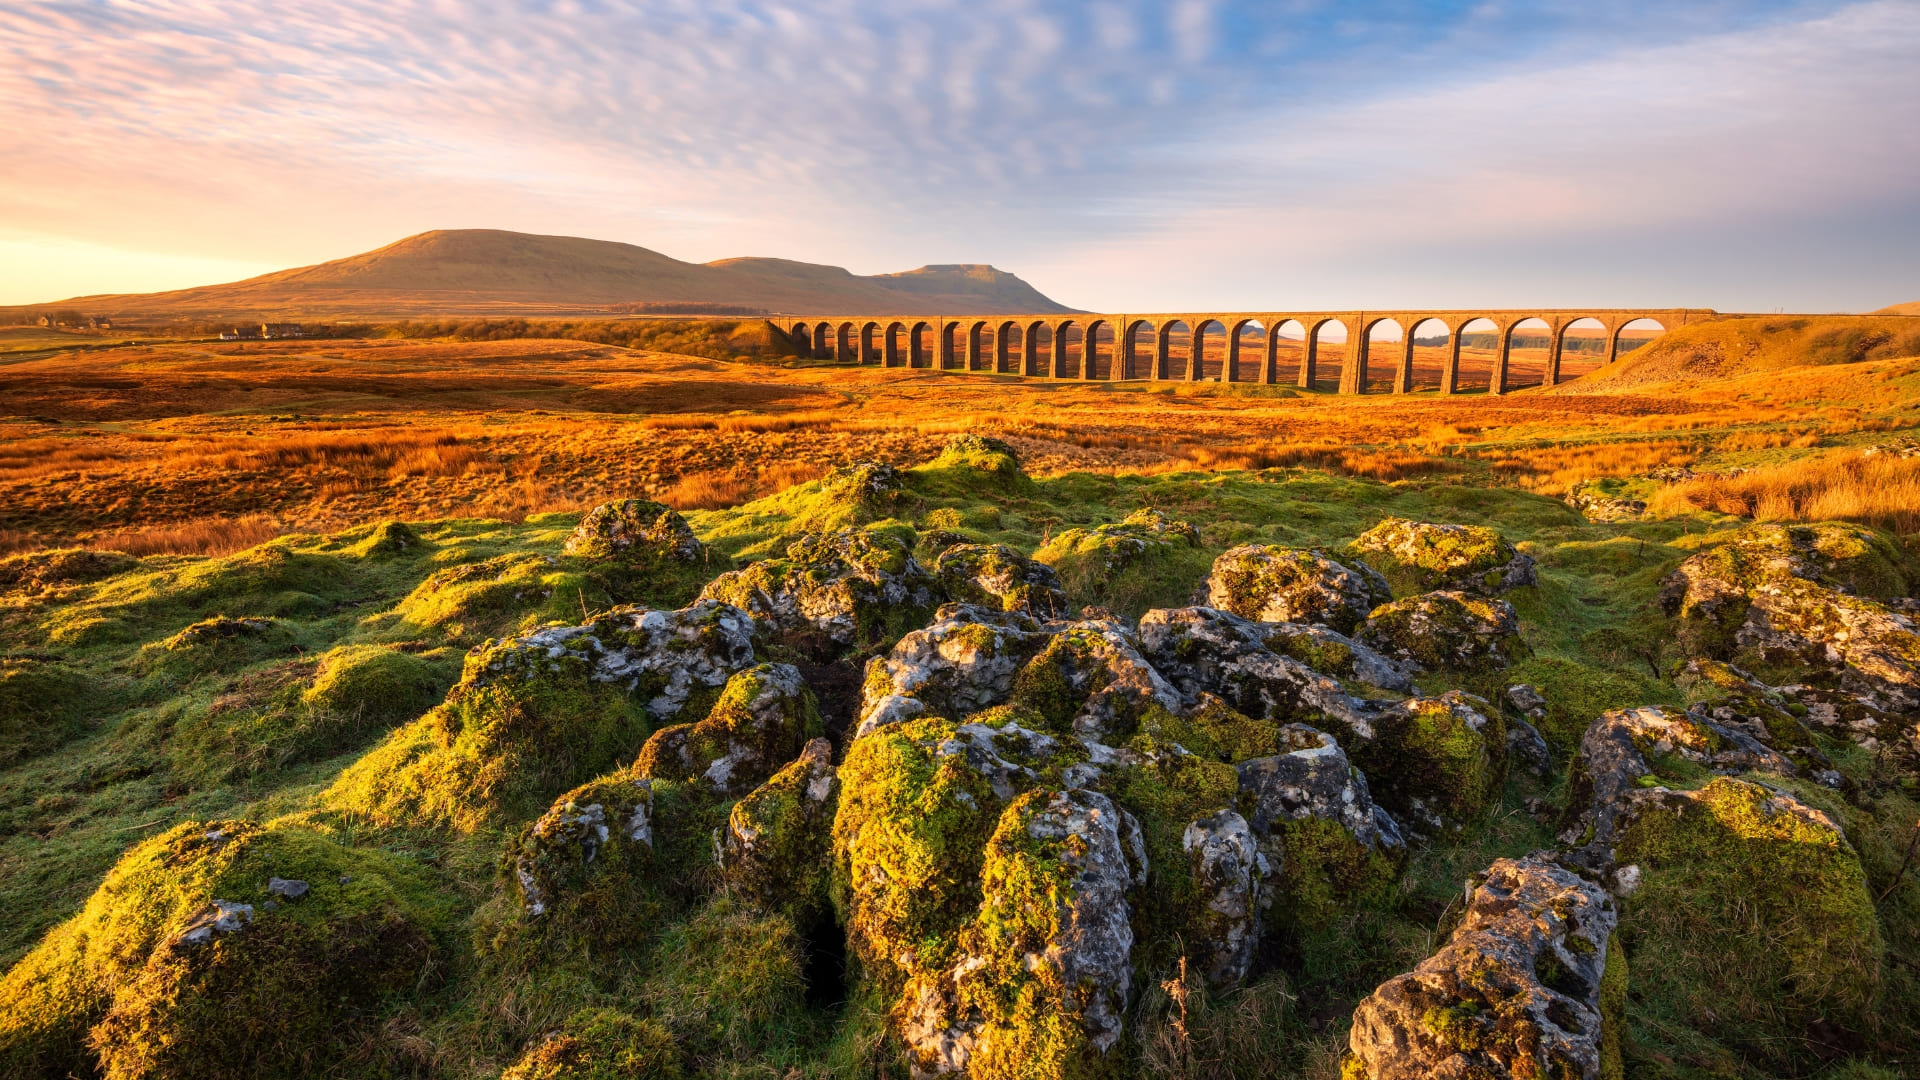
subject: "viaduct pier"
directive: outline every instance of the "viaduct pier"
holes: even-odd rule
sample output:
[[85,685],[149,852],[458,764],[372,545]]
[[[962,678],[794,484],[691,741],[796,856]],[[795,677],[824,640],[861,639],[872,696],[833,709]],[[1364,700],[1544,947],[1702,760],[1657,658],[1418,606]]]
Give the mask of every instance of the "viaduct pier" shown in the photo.
[[[1320,376],[1321,354],[1329,331],[1338,326],[1347,335],[1338,388],[1341,394],[1367,393],[1370,363],[1391,363],[1393,393],[1412,392],[1416,337],[1447,339],[1439,390],[1443,395],[1459,392],[1462,340],[1468,334],[1493,337],[1494,345],[1488,392],[1499,395],[1513,388],[1509,374],[1517,336],[1547,340],[1544,385],[1559,384],[1570,332],[1604,336],[1603,364],[1618,361],[1622,333],[1631,330],[1667,331],[1715,316],[1711,309],[1663,309],[1191,312],[1139,314],[964,315],[786,315],[768,320],[807,356],[859,364],[1012,374],[1050,379],[1189,381],[1206,379],[1311,388]],[[1373,333],[1390,323],[1401,332],[1399,342],[1370,342]],[[1177,355],[1176,334],[1192,342],[1184,358]],[[1299,345],[1299,356],[1283,366],[1280,353]]]

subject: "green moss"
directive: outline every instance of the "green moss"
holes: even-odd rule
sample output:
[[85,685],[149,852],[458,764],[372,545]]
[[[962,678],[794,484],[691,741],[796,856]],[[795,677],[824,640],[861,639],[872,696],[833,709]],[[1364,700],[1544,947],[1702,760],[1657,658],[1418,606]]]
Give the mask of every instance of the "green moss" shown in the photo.
[[[413,991],[449,921],[450,909],[420,872],[390,854],[347,847],[325,830],[293,820],[266,825],[225,821],[183,824],[128,851],[78,916],[58,928],[0,983],[0,1060],[14,1076],[64,1076],[69,1070],[111,1076],[294,1077],[342,1059],[350,1040],[341,1037],[369,1021],[386,1001]],[[181,936],[217,900],[253,906],[250,920],[199,945]],[[266,889],[272,876],[305,881],[310,890],[298,900],[277,899]]]
[[1198,707],[1183,715],[1177,715],[1156,704],[1148,707],[1141,717],[1137,731],[1157,744],[1177,744],[1193,754],[1222,763],[1231,764],[1279,752],[1279,726],[1271,721],[1251,718],[1235,710],[1216,697],[1206,696]]
[[658,1022],[607,1008],[592,1008],[573,1013],[559,1030],[544,1038],[502,1074],[501,1080],[678,1080],[683,1074],[679,1052],[671,1032]]
[[778,1059],[787,1046],[811,1037],[817,1021],[805,1001],[804,944],[796,927],[785,914],[752,912],[724,897],[717,897],[690,918],[667,931],[649,966],[641,998],[654,1018],[670,1031],[687,1057],[712,1063],[731,1062],[743,1065]]
[[954,735],[955,723],[936,719],[894,724],[853,742],[840,769],[841,793],[833,830],[835,904],[843,913],[849,944],[872,977],[896,991],[910,972],[933,970],[953,962],[956,933],[977,904],[983,843],[998,818],[1001,803],[986,778],[967,766],[962,755],[937,756],[932,749]]
[[703,719],[696,723],[675,725],[655,732],[642,748],[636,765],[641,775],[671,780],[691,780],[705,775],[716,760],[731,756],[735,766],[719,783],[736,794],[769,777],[773,771],[793,759],[808,740],[821,734],[824,727],[812,692],[796,681],[798,693],[788,694],[782,685],[796,673],[782,665],[763,664],[732,675]]
[[0,557],[0,593],[12,591],[36,592],[95,582],[138,569],[141,565],[139,560],[122,552],[70,548],[46,550]]
[[1840,831],[1786,809],[1768,788],[1741,780],[1715,778],[1691,797],[1671,796],[1626,820],[1616,842],[1619,862],[1642,865],[1644,882],[1629,904],[1621,930],[1633,972],[1632,1025],[1637,1051],[1731,1053],[1771,1070],[1791,1069],[1809,1057],[1801,1035],[1816,1019],[1856,1030],[1866,1028],[1879,990],[1884,944],[1859,859]]
[[422,557],[432,550],[432,545],[404,522],[389,520],[375,525],[361,538],[345,549],[345,553],[361,559],[393,559]]
[[1678,705],[1681,701],[1672,684],[1638,673],[1556,655],[1535,655],[1474,686],[1490,698],[1496,698],[1509,685],[1523,683],[1535,686],[1546,700],[1547,717],[1536,725],[1558,756],[1572,756],[1591,724],[1609,710],[1652,704]]
[[1389,516],[1355,540],[1349,550],[1385,575],[1396,591],[1423,592],[1441,588],[1496,589],[1515,550],[1491,527],[1472,525],[1429,525]]
[[434,572],[411,591],[393,610],[412,627],[440,629],[457,638],[502,632],[518,624],[523,613],[549,611],[555,616],[580,615],[585,605],[604,606],[602,595],[588,596],[585,582],[577,575],[556,574],[554,560],[544,555],[523,552],[506,554],[475,563],[452,566]]
[[1212,559],[1200,546],[1199,530],[1192,525],[1153,510],[1141,510],[1116,523],[1064,530],[1047,541],[1033,556],[1058,570],[1071,607],[1094,605],[1132,619],[1154,606],[1179,606],[1211,566]]
[[[1601,1080],[1625,1080],[1623,1048],[1628,1025],[1627,1018],[1628,996],[1630,981],[1627,959],[1618,934],[1609,937],[1600,989],[1599,1008],[1601,1016],[1600,1058]],[[1586,939],[1569,934],[1566,940],[1570,943]]]
[[98,687],[80,670],[64,663],[34,659],[0,659],[0,768],[53,749],[84,733],[91,715],[102,711],[103,696]]
[[[1451,694],[1410,700],[1405,709],[1378,720],[1375,740],[1351,742],[1350,758],[1368,776],[1376,798],[1400,821],[1418,830],[1458,829],[1481,818],[1497,801],[1507,773],[1505,722],[1496,710]],[[1475,717],[1485,721],[1476,729]]]
[[608,768],[642,742],[649,728],[643,705],[617,686],[591,680],[584,660],[570,654],[548,659],[545,648],[505,642],[478,647],[468,656],[463,676],[442,705],[392,733],[383,743],[347,769],[321,797],[324,804],[383,825],[415,824],[471,831],[488,822],[537,814],[554,794]]
[[1296,928],[1324,929],[1331,926],[1361,905],[1378,905],[1391,895],[1399,881],[1402,861],[1379,849],[1360,844],[1341,824],[1320,817],[1276,820],[1274,829],[1282,856],[1278,887],[1280,895],[1270,913],[1270,926],[1275,929]]
[[304,705],[346,715],[364,716],[369,723],[384,725],[416,717],[441,700],[452,681],[449,671],[418,656],[383,646],[349,645],[337,647],[321,656],[314,680],[303,696]]
[[170,679],[184,681],[215,671],[232,672],[273,656],[286,654],[294,650],[296,639],[290,626],[282,620],[255,617],[235,618],[217,616],[196,622],[165,639],[142,647],[135,659],[135,670],[159,674]]
[[1192,878],[1191,863],[1183,841],[1187,824],[1235,805],[1239,789],[1239,776],[1231,765],[1181,753],[1150,735],[1140,734],[1128,742],[1128,748],[1141,755],[1141,763],[1121,770],[1102,784],[1116,802],[1134,814],[1140,823],[1147,855],[1148,883],[1139,893],[1143,900],[1134,913],[1136,969],[1167,970],[1179,962],[1183,942],[1190,938],[1197,947],[1203,936],[1195,931],[1207,919]]

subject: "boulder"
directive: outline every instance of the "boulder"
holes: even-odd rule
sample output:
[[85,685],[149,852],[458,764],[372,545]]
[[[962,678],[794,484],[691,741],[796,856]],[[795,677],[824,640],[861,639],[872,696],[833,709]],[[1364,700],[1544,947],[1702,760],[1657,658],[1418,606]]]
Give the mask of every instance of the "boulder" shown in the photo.
[[1201,603],[1255,621],[1322,625],[1343,634],[1351,634],[1375,607],[1393,599],[1386,580],[1363,563],[1353,567],[1337,562],[1324,551],[1288,548],[1271,545],[1244,545],[1230,549],[1217,558],[1202,588],[1205,594]]
[[1016,676],[1012,701],[1041,718],[1053,730],[1109,742],[1131,734],[1143,712],[1154,706],[1177,711],[1184,703],[1179,692],[1142,656],[1134,636],[1114,620],[1087,620],[1059,629]]
[[794,525],[801,529],[828,531],[863,525],[903,515],[911,509],[911,498],[906,486],[906,475],[894,465],[872,461],[862,461],[835,468],[819,481],[819,491],[795,517]]
[[945,594],[953,600],[1025,614],[1041,620],[1064,619],[1071,614],[1058,574],[1050,565],[1025,557],[1005,545],[963,543],[946,547],[935,560],[933,572]]
[[1535,688],[1527,683],[1508,687],[1504,695],[1505,702],[1516,715],[1509,716],[1507,722],[1508,750],[1512,761],[1543,779],[1552,774],[1553,762],[1551,748],[1536,725],[1544,723],[1548,716],[1548,700]]
[[1727,775],[1756,770],[1789,777],[1798,773],[1791,761],[1742,731],[1724,727],[1708,719],[1664,707],[1648,706],[1608,711],[1589,726],[1571,770],[1567,812],[1559,837],[1563,844],[1605,846],[1612,843],[1619,816],[1627,810],[1629,793],[1663,783],[1655,764],[1667,758],[1681,759],[1696,768]]
[[1315,927],[1326,925],[1358,901],[1395,881],[1408,849],[1396,821],[1373,801],[1366,777],[1354,767],[1331,735],[1297,723],[1280,729],[1285,752],[1238,763],[1239,802],[1274,878],[1268,889],[1277,894],[1275,915],[1283,923]]
[[1602,889],[1537,853],[1518,860],[1500,859],[1468,886],[1465,913],[1444,947],[1413,970],[1381,985],[1355,1009],[1346,1076],[1375,1080],[1429,1080],[1434,1077],[1591,1080],[1618,1074],[1619,995],[1605,993],[1620,952],[1609,948],[1618,917],[1611,897]]
[[1744,734],[1787,757],[1801,773],[1828,787],[1839,788],[1844,781],[1824,752],[1817,747],[1811,729],[1800,718],[1810,711],[1783,691],[1762,683],[1750,673],[1726,663],[1696,658],[1688,662],[1675,678],[1695,699],[1687,710],[1691,716]]
[[625,499],[598,505],[584,516],[565,544],[564,554],[582,558],[637,563],[661,561],[700,565],[707,560],[708,550],[679,513],[659,503],[641,499]]
[[736,605],[785,635],[816,635],[840,651],[889,646],[909,629],[923,625],[939,599],[937,582],[912,556],[909,546],[895,535],[847,527],[831,532],[805,534],[787,546],[784,558],[764,560],[714,578],[701,593],[702,598]]
[[1406,582],[1416,591],[1449,590],[1489,596],[1538,582],[1533,558],[1519,552],[1492,529],[1482,526],[1424,523],[1388,517],[1356,539],[1347,551],[1365,560],[1389,577]]
[[920,468],[928,472],[956,471],[990,480],[996,488],[1019,489],[1030,486],[1017,449],[1005,440],[971,433],[963,433],[952,436],[935,459]]
[[1380,706],[1348,696],[1334,679],[1313,671],[1295,659],[1277,654],[1266,645],[1268,627],[1210,607],[1149,610],[1139,622],[1139,639],[1145,657],[1172,686],[1189,699],[1197,699],[1202,692],[1216,694],[1232,708],[1251,717],[1279,722],[1337,722],[1341,727],[1371,736],[1371,719]]
[[508,864],[524,915],[536,919],[548,914],[554,905],[575,898],[591,879],[603,873],[631,875],[651,864],[654,845],[652,780],[623,775],[597,780],[560,796],[549,810],[522,831],[509,849]]
[[960,935],[958,962],[907,987],[899,1027],[917,1072],[1061,1080],[1081,1075],[1119,1042],[1131,982],[1133,934],[1127,897],[1135,875],[1121,833],[1122,812],[1105,796],[1093,791],[1036,789],[1007,806],[985,848],[978,914]]
[[822,726],[815,702],[797,668],[785,663],[764,663],[733,675],[706,717],[699,722],[660,728],[647,740],[635,765],[641,776],[667,780],[703,779],[717,795],[736,794],[752,789],[800,751],[808,739],[818,734]]
[[1264,643],[1274,652],[1294,659],[1319,673],[1388,693],[1411,694],[1415,688],[1413,676],[1420,670],[1417,664],[1403,660],[1390,659],[1372,647],[1327,627],[1294,623],[1264,624]]
[[1630,793],[1614,834],[1615,880],[1632,885],[1629,918],[1622,926],[1623,943],[1633,962],[1637,1040],[1647,1053],[1697,1053],[1705,1060],[1737,1060],[1754,1075],[1807,1075],[1827,1069],[1832,1045],[1852,1045],[1873,1030],[1887,949],[1862,863],[1834,815],[1806,801],[1820,790],[1796,784],[1718,777],[1696,790],[1649,789]]
[[1503,600],[1488,599],[1459,591],[1437,591],[1390,603],[1374,610],[1357,637],[1387,656],[1426,668],[1474,672],[1506,668],[1520,651],[1518,618],[1512,606]]
[[1055,534],[1035,554],[1035,558],[1056,568],[1074,593],[1088,596],[1099,592],[1128,570],[1199,546],[1199,530],[1189,523],[1173,519],[1162,512],[1151,508],[1133,512],[1120,522],[1097,525],[1091,529],[1074,527]]
[[1388,706],[1371,718],[1371,733],[1344,732],[1352,760],[1371,780],[1373,796],[1393,813],[1395,820],[1416,834],[1431,836],[1457,831],[1484,815],[1498,799],[1506,775],[1508,743],[1504,718],[1484,700],[1456,689],[1434,697],[1414,698]]
[[1262,887],[1273,865],[1259,849],[1246,819],[1235,810],[1225,809],[1187,824],[1181,839],[1190,861],[1189,869],[1198,900],[1199,917],[1191,923],[1202,976],[1213,986],[1236,983],[1246,975],[1260,937],[1260,904]]
[[1815,583],[1795,579],[1767,582],[1752,590],[1746,619],[1735,632],[1734,640],[1742,650],[1779,666],[1795,662],[1836,673],[1839,687],[1869,706],[1892,713],[1920,714],[1920,636],[1913,618],[1893,611],[1879,602],[1845,594]]
[[721,851],[722,872],[731,887],[761,906],[789,905],[797,909],[825,908],[831,867],[831,829],[838,802],[839,782],[831,760],[832,747],[824,737],[811,740],[795,760],[732,806]]
[[905,634],[887,655],[869,662],[856,736],[863,736],[882,726],[924,714],[959,718],[1005,702],[1011,696],[1017,671],[1049,640],[1036,623],[1024,615],[962,604],[949,604],[940,608],[931,626]]

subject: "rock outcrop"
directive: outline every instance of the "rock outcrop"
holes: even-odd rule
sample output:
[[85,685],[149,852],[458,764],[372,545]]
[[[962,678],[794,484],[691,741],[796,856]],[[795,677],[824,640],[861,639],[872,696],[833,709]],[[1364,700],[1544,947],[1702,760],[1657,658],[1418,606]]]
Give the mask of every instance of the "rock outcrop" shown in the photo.
[[810,740],[797,758],[756,789],[735,803],[730,812],[721,855],[722,869],[731,887],[765,907],[785,905],[798,909],[825,908],[831,867],[831,828],[838,803],[839,781],[831,761],[832,747],[824,737]]
[[1517,551],[1492,529],[1481,526],[1424,523],[1389,517],[1358,537],[1348,550],[1391,578],[1403,581],[1416,591],[1449,590],[1491,595],[1538,582],[1533,558]]
[[706,717],[696,723],[674,725],[656,730],[641,751],[635,766],[642,776],[668,780],[701,779],[719,794],[739,794],[752,788],[793,757],[822,726],[813,697],[795,666],[772,662],[734,673]]
[[963,717],[1002,703],[1012,695],[1016,674],[1050,640],[1035,621],[1022,615],[960,604],[942,606],[931,625],[905,634],[887,655],[869,662],[856,735],[863,736],[882,726],[923,715]]
[[1262,625],[1209,607],[1150,610],[1140,621],[1139,638],[1144,655],[1175,689],[1192,699],[1211,692],[1245,715],[1280,722],[1326,723],[1330,721],[1370,738],[1372,718],[1379,706],[1349,697],[1335,680],[1267,647],[1267,629]]
[[783,636],[816,635],[840,651],[888,645],[908,630],[923,625],[940,597],[935,579],[913,558],[909,545],[890,533],[844,527],[829,533],[808,533],[787,546],[784,558],[763,560],[716,577],[701,593],[701,598],[739,606]]
[[1471,672],[1494,670],[1508,666],[1520,648],[1518,618],[1512,606],[1503,600],[1485,598],[1458,591],[1435,591],[1384,605],[1373,612],[1357,637],[1390,658],[1432,669]]
[[965,543],[946,547],[936,558],[932,572],[949,599],[1025,614],[1041,620],[1067,619],[1071,612],[1057,572],[1049,565],[1023,556],[1007,546]]
[[1346,1075],[1374,1080],[1430,1080],[1435,1077],[1600,1079],[1610,1071],[1617,1077],[1621,996],[1608,995],[1609,970],[1620,954],[1609,948],[1618,917],[1612,898],[1602,889],[1539,853],[1518,860],[1500,859],[1469,886],[1465,913],[1444,947],[1409,973],[1384,983],[1355,1010],[1349,1042],[1351,1056]]
[[1217,558],[1196,602],[1255,621],[1322,625],[1342,634],[1351,634],[1374,608],[1393,599],[1386,580],[1362,562],[1351,566],[1336,561],[1324,551],[1286,548],[1272,545],[1244,545],[1227,551]]
[[565,544],[564,553],[575,557],[637,563],[659,560],[689,564],[704,563],[709,552],[679,513],[659,503],[641,499],[626,499],[597,506],[584,516]]

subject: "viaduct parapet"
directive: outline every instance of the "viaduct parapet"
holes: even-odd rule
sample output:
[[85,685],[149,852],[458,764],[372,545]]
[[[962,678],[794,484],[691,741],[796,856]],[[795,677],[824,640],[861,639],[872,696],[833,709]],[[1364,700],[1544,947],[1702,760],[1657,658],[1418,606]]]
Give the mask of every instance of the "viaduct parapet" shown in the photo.
[[[1463,334],[1494,334],[1496,342],[1488,390],[1496,395],[1512,389],[1509,372],[1516,334],[1548,336],[1545,385],[1558,384],[1569,330],[1604,331],[1606,365],[1619,360],[1621,333],[1633,326],[1668,331],[1717,315],[1711,309],[1677,309],[1217,312],[1045,315],[787,315],[768,320],[809,356],[850,363],[1015,374],[1039,378],[1094,380],[1201,380],[1216,367],[1220,381],[1311,386],[1318,379],[1323,332],[1338,324],[1348,337],[1338,385],[1340,394],[1366,393],[1371,355],[1391,347],[1394,393],[1412,391],[1415,337],[1444,328],[1448,343],[1439,392],[1449,395],[1458,391]],[[1371,331],[1390,320],[1401,329],[1401,342],[1368,344]],[[1171,340],[1183,327],[1191,342],[1189,356],[1176,374]],[[1279,354],[1282,341],[1299,341],[1301,357],[1283,377]],[[1224,341],[1210,357],[1208,337],[1224,332]],[[1067,347],[1076,335],[1081,349],[1075,359]],[[1258,334],[1250,349],[1245,332]]]

